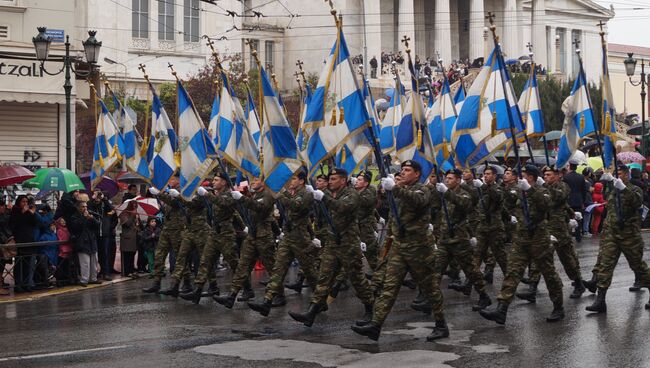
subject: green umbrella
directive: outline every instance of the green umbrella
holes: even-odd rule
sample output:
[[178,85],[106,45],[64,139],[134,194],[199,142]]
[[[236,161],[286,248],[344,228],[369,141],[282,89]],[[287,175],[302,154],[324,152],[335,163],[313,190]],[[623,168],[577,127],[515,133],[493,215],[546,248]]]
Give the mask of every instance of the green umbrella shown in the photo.
[[76,190],[86,190],[80,178],[71,171],[66,169],[54,168],[44,168],[36,171],[35,173],[35,177],[24,182],[23,185],[29,188],[37,188],[43,191],[59,191],[70,192]]

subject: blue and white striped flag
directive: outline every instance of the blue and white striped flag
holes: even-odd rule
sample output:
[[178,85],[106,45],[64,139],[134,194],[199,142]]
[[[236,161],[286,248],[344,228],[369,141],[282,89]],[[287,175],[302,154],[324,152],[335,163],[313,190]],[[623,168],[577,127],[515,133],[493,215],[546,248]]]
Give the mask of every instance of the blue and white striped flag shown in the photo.
[[92,170],[90,174],[91,188],[93,188],[101,181],[104,174],[115,166],[120,161],[121,157],[119,149],[120,143],[123,147],[123,140],[118,128],[111,115],[108,109],[102,100],[98,98],[101,110],[98,120],[95,140],[94,145]]
[[176,133],[168,116],[155,90],[150,86],[153,96],[152,107],[151,133],[147,156],[150,165],[151,177],[151,183],[157,189],[162,190],[166,187],[179,165],[179,161],[175,155],[178,141]]
[[[311,175],[315,174],[320,164],[341,150],[344,144],[350,142],[354,147],[348,147],[352,152],[359,147],[356,143],[362,144],[363,140],[354,143],[352,138],[361,133],[369,126],[369,117],[365,106],[362,92],[359,87],[342,29],[338,27],[337,39],[326,61],[316,89],[307,107],[305,115],[304,128],[314,127],[313,133],[310,135],[307,150],[307,163]],[[354,154],[354,161],[361,157]]]
[[382,121],[379,138],[380,142],[380,147],[384,155],[395,153],[395,139],[398,127],[402,117],[403,106],[405,105],[406,100],[405,93],[405,89],[400,80],[398,74],[395,78],[395,86],[392,90],[392,96],[390,104]]
[[248,129],[255,142],[258,148],[260,144],[260,123],[259,119],[258,112],[255,105],[254,100],[249,90],[248,89],[247,93],[246,118]]
[[190,98],[180,81],[177,82],[178,110],[178,149],[180,153],[180,180],[181,194],[184,198],[189,200],[194,194],[203,180],[212,170],[217,164],[215,147],[205,128],[203,123]]
[[458,82],[459,86],[454,96],[454,104],[457,105],[461,102],[465,100],[466,95],[466,91],[464,85],[464,84],[462,80]]
[[116,108],[115,115],[118,118],[117,125],[123,127],[124,149],[123,160],[124,158],[127,169],[141,178],[149,183],[151,175],[146,156],[142,155],[142,149],[141,145],[145,142],[140,142],[142,138],[137,131],[137,127],[115,94],[111,91],[114,104]]
[[582,67],[572,89],[571,95],[562,103],[562,110],[565,115],[564,123],[560,140],[558,152],[556,159],[556,167],[563,168],[568,162],[579,146],[583,138],[594,133],[595,133],[595,121],[593,112],[590,105],[585,74]]
[[208,133],[215,147],[219,148],[218,125],[219,117],[221,100],[220,99],[220,91],[216,91],[212,106],[209,124],[208,125]]
[[602,127],[601,131],[603,136],[603,149],[604,167],[607,168],[611,167],[614,162],[614,155],[616,155],[616,150],[615,143],[617,139],[616,122],[615,123],[616,110],[614,106],[614,103],[609,73],[607,51],[607,47],[603,40],[602,49],[603,54],[602,63],[602,68],[603,70],[601,79],[602,97],[602,104],[601,121]]
[[521,113],[522,119],[526,127],[526,135],[529,137],[539,137],[545,134],[545,130],[540,98],[539,94],[536,69],[534,63],[531,67],[532,71],[529,78],[526,83],[523,90],[518,103]]
[[428,127],[434,149],[437,166],[443,171],[454,167],[450,154],[451,150],[451,133],[457,118],[456,108],[452,98],[449,84],[447,78],[444,78],[440,94],[433,104],[432,108],[427,111],[427,115]]

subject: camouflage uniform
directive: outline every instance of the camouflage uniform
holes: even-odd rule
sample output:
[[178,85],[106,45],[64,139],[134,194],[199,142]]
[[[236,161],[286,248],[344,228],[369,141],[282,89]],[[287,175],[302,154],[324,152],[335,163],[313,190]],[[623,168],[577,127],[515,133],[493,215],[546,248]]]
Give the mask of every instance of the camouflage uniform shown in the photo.
[[212,206],[213,227],[212,230],[211,241],[207,243],[201,254],[201,259],[199,269],[195,281],[198,287],[202,286],[209,277],[211,282],[216,280],[214,273],[214,266],[221,252],[233,273],[237,268],[237,256],[235,246],[235,230],[233,224],[233,216],[235,212],[235,201],[232,197],[229,189],[225,189],[215,194],[207,193],[203,198],[209,202]]
[[488,252],[490,249],[505,276],[507,268],[507,255],[505,247],[505,230],[503,221],[501,217],[501,212],[503,205],[503,192],[500,186],[495,183],[490,184],[485,184],[481,187],[482,197],[478,212],[479,224],[475,235],[477,240],[477,244],[474,257],[474,261],[477,268],[480,268],[481,262],[486,259]]
[[[206,202],[204,198],[196,195],[191,200],[187,201],[179,197],[187,211],[188,219],[188,225],[181,234],[181,244],[176,259],[176,264],[175,269],[172,275],[173,280],[178,281],[188,271],[189,267],[188,262],[191,251],[195,249],[202,255],[204,246],[211,243],[212,231],[207,220],[207,213]],[[213,273],[209,273],[208,277],[212,282],[215,277]]]
[[239,292],[244,286],[245,281],[250,277],[250,273],[257,259],[260,259],[266,270],[272,270],[274,262],[275,238],[272,229],[272,225],[275,220],[273,217],[274,203],[274,199],[272,193],[266,189],[254,193],[252,197],[243,197],[241,200],[249,211],[251,219],[255,228],[254,233],[250,228],[248,235],[244,241],[240,254],[239,261],[231,282],[231,292],[235,294]]
[[[549,233],[557,239],[556,243],[552,244],[563,266],[566,273],[571,280],[582,280],[578,257],[569,231],[568,224],[569,219],[567,208],[567,199],[569,195],[570,189],[565,182],[560,181],[552,185],[544,184],[549,192],[551,199],[549,202],[549,217],[547,226]],[[529,278],[531,282],[538,283],[540,279],[540,272],[533,262],[530,267],[530,274]]]
[[308,251],[312,248],[311,243],[311,237],[309,231],[309,213],[311,210],[313,202],[313,195],[307,192],[304,186],[293,195],[288,191],[283,192],[278,199],[284,208],[286,218],[284,232],[284,237],[280,242],[276,251],[274,264],[269,281],[266,288],[265,299],[272,300],[275,295],[282,295],[284,287],[283,282],[289,267],[294,258],[299,261],[309,285],[312,286],[316,284],[316,272],[314,268],[314,260],[308,256]]
[[513,186],[505,193],[506,202],[505,206],[514,210],[514,214],[518,221],[515,239],[508,258],[507,273],[504,279],[500,293],[497,298],[501,303],[508,305],[511,301],[518,285],[529,262],[534,262],[544,277],[553,305],[561,308],[563,301],[562,282],[554,267],[553,250],[547,228],[548,207],[551,197],[546,188],[534,184],[525,194],[527,198],[529,217],[532,225],[530,230],[523,215],[521,193],[517,187]]
[[[407,271],[411,273],[427,303],[442,305],[442,295],[439,288],[438,279],[433,277],[434,255],[432,245],[427,242],[428,238],[426,234],[430,219],[429,214],[430,195],[428,189],[419,182],[405,187],[395,187],[393,193],[397,203],[399,216],[403,227],[402,232],[398,227],[396,221],[390,221],[394,241],[387,255],[387,262],[382,290],[380,294],[375,301],[372,322],[379,326],[383,324],[395,301]],[[437,310],[435,316],[437,320],[444,320],[443,310]]]
[[519,191],[516,185],[516,181],[510,184],[502,183],[503,203],[501,214],[504,225],[506,241],[513,244],[516,235],[517,225],[511,222],[511,216],[515,216],[516,212],[516,208],[517,198]]
[[366,243],[366,250],[364,254],[369,266],[373,271],[377,268],[379,251],[376,235],[375,209],[377,201],[377,191],[375,187],[369,184],[368,187],[357,193],[359,194],[358,211],[358,222],[360,238],[361,242]]
[[[161,232],[160,237],[155,249],[153,275],[155,280],[160,281],[165,275],[165,262],[168,254],[172,253],[178,255],[181,242],[181,237],[178,235],[183,232],[186,226],[186,217],[184,213],[185,209],[181,207],[182,205],[179,199],[172,198],[169,194],[162,192],[158,195],[158,199],[163,203],[164,225]],[[183,277],[189,279],[190,275],[189,269],[187,268]]]
[[639,281],[639,285],[643,287],[650,287],[650,270],[643,258],[643,240],[641,236],[641,216],[640,209],[643,203],[643,194],[642,189],[628,182],[625,189],[619,192],[622,219],[620,223],[617,217],[616,202],[616,189],[612,190],[608,196],[607,209],[607,216],[604,224],[603,239],[600,244],[599,255],[599,266],[597,270],[598,288],[607,289],[611,284],[613,273],[622,252]]
[[337,192],[326,195],[323,200],[329,210],[336,233],[332,232],[330,236],[331,241],[323,250],[317,284],[311,299],[312,304],[322,305],[326,303],[329,290],[342,267],[355,289],[359,298],[366,305],[372,305],[373,297],[370,285],[363,272],[363,257],[360,247],[359,228],[356,220],[359,207],[360,197],[356,191],[346,186]]

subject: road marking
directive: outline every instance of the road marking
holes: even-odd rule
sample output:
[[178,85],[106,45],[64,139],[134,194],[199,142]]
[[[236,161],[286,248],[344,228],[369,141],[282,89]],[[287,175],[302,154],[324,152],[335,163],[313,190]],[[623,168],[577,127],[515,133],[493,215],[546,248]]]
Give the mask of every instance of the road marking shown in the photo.
[[103,351],[110,350],[123,349],[128,347],[128,345],[122,345],[118,346],[107,347],[88,349],[48,353],[29,355],[19,356],[0,358],[0,362],[20,360],[37,359],[42,358],[63,356],[77,354],[92,352]]
[[263,361],[286,359],[299,362],[315,363],[325,367],[368,368],[387,367],[414,368],[419,367],[440,368],[453,368],[445,363],[461,358],[457,354],[445,352],[421,350],[414,350],[379,353],[374,354],[354,349],[344,348],[338,345],[315,343],[293,340],[269,339],[271,340],[243,340],[196,347],[194,351],[205,354],[236,357],[244,360]]

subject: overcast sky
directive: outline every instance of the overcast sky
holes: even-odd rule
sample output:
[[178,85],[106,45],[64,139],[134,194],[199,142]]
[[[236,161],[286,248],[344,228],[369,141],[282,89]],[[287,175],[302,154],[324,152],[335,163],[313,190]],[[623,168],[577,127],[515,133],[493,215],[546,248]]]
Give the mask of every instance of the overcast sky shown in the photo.
[[606,7],[613,5],[617,15],[609,22],[609,42],[629,45],[650,47],[650,38],[648,35],[650,32],[650,0],[596,0],[594,1]]

